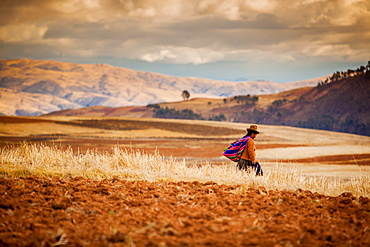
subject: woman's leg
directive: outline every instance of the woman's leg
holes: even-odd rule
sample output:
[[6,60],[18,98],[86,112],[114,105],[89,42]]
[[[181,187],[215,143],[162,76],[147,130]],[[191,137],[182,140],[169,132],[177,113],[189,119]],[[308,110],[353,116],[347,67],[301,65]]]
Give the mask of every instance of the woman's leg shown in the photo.
[[260,164],[258,162],[254,164],[252,164],[254,169],[256,172],[256,176],[263,176],[263,171]]

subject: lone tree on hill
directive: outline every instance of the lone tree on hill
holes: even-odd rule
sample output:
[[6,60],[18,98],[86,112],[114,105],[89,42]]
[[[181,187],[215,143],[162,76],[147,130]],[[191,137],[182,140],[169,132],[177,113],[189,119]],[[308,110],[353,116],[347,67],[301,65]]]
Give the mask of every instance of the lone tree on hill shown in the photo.
[[190,96],[190,93],[186,90],[184,90],[181,95],[182,96],[184,100],[188,100]]

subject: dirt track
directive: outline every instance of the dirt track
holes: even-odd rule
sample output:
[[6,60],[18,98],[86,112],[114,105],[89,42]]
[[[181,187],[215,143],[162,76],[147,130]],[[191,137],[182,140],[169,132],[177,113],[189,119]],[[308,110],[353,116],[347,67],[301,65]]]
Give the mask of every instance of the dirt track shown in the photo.
[[95,181],[78,178],[51,179],[35,177],[16,179],[8,179],[0,178],[0,246],[7,246],[275,246],[370,246],[370,198],[355,198],[349,192],[337,197],[324,196],[308,191],[267,191],[263,188],[246,190],[237,186],[218,185],[214,183],[182,182],[177,183],[165,182],[148,183],[144,181],[134,182],[115,179],[111,180]]

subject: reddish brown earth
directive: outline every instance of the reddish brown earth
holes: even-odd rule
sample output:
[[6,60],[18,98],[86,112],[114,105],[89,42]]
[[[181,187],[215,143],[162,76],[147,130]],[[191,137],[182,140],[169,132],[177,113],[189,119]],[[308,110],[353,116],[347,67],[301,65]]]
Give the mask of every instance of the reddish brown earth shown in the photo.
[[193,182],[159,182],[129,181],[114,179],[110,180],[96,181],[80,178],[52,178],[29,177],[17,179],[8,179],[0,178],[0,246],[7,246],[275,246],[370,246],[370,199],[362,197],[357,198],[348,193],[335,197],[326,196],[308,191],[299,190],[294,192],[273,190],[267,191],[263,188],[245,190],[237,186],[219,185],[212,182],[205,183]]

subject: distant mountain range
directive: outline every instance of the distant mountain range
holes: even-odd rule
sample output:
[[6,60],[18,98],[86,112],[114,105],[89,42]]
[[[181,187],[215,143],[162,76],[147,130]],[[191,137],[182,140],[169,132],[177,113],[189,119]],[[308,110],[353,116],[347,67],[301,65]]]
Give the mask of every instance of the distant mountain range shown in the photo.
[[219,81],[199,78],[177,77],[155,73],[138,71],[102,64],[82,64],[24,59],[0,59],[0,115],[34,116],[67,109],[75,109],[94,106],[119,107],[126,106],[144,106],[150,104],[165,102],[182,101],[181,92],[186,89],[190,94],[190,98],[223,98],[241,95],[260,95],[277,93],[301,87],[314,87],[326,77],[317,78],[305,81],[286,83],[279,83],[268,81],[251,81],[239,82]]

